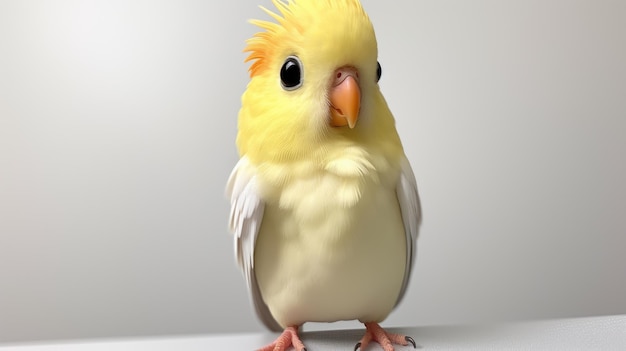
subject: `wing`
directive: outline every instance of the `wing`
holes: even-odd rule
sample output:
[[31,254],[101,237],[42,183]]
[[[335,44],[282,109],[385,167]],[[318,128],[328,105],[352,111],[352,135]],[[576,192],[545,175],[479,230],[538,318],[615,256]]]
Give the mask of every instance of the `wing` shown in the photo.
[[282,329],[272,316],[261,295],[254,271],[254,252],[256,240],[262,221],[265,206],[257,191],[256,184],[256,171],[245,156],[237,164],[230,175],[227,185],[226,195],[230,198],[231,206],[229,227],[234,236],[234,245],[237,262],[246,280],[252,301],[258,316],[267,328],[274,331],[282,331]]
[[407,158],[403,157],[401,161],[401,171],[396,191],[406,236],[407,258],[403,282],[396,306],[400,303],[406,291],[409,282],[412,269],[416,254],[416,242],[421,221],[421,207],[415,177],[412,169]]

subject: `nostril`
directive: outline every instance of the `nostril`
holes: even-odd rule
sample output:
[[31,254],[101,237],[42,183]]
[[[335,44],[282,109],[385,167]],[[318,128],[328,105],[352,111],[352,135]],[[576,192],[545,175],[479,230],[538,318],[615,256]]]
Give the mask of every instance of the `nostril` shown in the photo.
[[337,72],[336,77],[337,78],[341,78],[342,74],[341,72]]

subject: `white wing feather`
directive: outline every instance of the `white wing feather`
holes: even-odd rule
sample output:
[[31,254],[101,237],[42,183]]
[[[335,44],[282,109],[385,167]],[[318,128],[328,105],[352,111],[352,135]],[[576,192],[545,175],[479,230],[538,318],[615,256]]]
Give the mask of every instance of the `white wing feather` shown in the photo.
[[417,183],[412,169],[408,160],[405,156],[401,161],[401,173],[396,191],[405,230],[407,251],[407,258],[404,278],[400,294],[396,303],[397,306],[401,301],[406,291],[409,282],[412,269],[416,254],[416,241],[418,236],[419,228],[421,221],[421,207],[417,187]]
[[235,257],[247,283],[252,301],[259,317],[268,328],[275,331],[281,331],[282,329],[272,316],[267,306],[263,300],[257,283],[254,271],[254,258],[255,244],[262,220],[265,206],[257,191],[255,170],[245,155],[237,164],[232,171],[227,184],[226,195],[230,198],[231,206],[229,227],[234,236]]

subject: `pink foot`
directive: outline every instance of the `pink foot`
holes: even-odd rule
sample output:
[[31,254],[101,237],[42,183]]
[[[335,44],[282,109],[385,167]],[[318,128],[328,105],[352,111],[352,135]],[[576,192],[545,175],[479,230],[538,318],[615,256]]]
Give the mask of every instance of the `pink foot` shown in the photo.
[[398,334],[388,333],[376,323],[372,322],[367,323],[364,323],[366,327],[366,331],[360,342],[355,345],[355,351],[359,349],[364,350],[371,341],[379,343],[384,351],[394,351],[393,344],[407,346],[410,342],[415,349],[417,346],[415,342],[411,337]]
[[292,326],[285,329],[281,335],[272,343],[258,350],[259,351],[286,351],[290,346],[294,346],[297,351],[306,351],[304,345],[298,336],[298,326]]

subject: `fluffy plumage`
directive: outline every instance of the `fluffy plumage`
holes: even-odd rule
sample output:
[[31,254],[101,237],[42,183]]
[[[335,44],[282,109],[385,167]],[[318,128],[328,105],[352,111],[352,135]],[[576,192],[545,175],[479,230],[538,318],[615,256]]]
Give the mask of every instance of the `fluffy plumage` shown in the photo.
[[[231,200],[230,228],[235,235],[236,257],[248,284],[257,313],[266,326],[273,330],[300,325],[308,321],[329,322],[356,318],[364,322],[381,322],[404,295],[410,276],[419,224],[420,210],[415,179],[395,128],[395,122],[377,84],[377,46],[372,24],[357,0],[300,0],[285,2],[272,0],[280,14],[263,9],[277,22],[251,21],[265,30],[248,40],[251,80],[242,98],[237,143],[241,158],[228,181],[227,192]],[[358,82],[359,98],[358,123],[353,126],[337,126],[330,120],[342,111],[331,103],[333,91],[343,78]],[[298,57],[302,66],[302,85],[295,90],[283,89],[279,72],[289,56]]]

